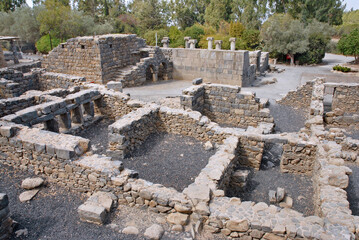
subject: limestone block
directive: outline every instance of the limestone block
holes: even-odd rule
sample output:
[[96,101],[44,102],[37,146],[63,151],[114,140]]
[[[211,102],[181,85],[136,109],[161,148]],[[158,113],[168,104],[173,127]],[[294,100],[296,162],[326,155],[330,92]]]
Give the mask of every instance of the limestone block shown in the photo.
[[88,203],[90,204],[82,204],[78,209],[78,213],[80,217],[81,220],[84,221],[99,224],[104,224],[106,220],[107,215],[106,213],[106,209],[102,206],[95,205]]

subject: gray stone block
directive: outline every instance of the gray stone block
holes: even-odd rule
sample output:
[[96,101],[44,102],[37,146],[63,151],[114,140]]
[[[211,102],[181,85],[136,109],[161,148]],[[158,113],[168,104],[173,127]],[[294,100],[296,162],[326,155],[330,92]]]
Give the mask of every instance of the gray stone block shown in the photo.
[[107,216],[107,214],[106,209],[102,206],[95,205],[89,204],[82,204],[78,209],[78,213],[79,215],[81,220],[84,221],[99,224],[104,224],[106,220]]
[[197,78],[193,80],[192,83],[194,85],[199,85],[203,83],[203,79],[201,78]]

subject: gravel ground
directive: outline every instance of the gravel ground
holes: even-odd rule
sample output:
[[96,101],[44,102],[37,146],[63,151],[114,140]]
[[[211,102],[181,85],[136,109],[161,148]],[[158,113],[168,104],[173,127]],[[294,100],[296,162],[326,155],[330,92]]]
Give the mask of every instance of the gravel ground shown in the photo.
[[278,104],[274,101],[270,101],[269,107],[270,111],[270,113],[273,117],[275,122],[275,132],[281,133],[284,132],[298,132],[299,130],[305,126],[306,116],[305,118],[306,113],[302,110],[298,110],[293,108],[289,106]]
[[282,150],[282,146],[275,144],[273,145],[267,145],[265,151],[260,171],[247,168],[238,168],[241,169],[249,169],[251,172],[249,176],[249,180],[247,183],[247,190],[244,192],[239,189],[233,188],[227,192],[227,196],[232,197],[239,197],[243,201],[266,202],[264,203],[270,204],[268,196],[269,190],[275,190],[279,187],[284,188],[287,195],[293,199],[293,209],[302,213],[306,216],[314,215],[314,208],[312,196],[313,196],[313,189],[311,177],[303,175],[286,173],[281,173],[279,165],[280,163],[280,157]]
[[353,172],[349,177],[349,185],[347,189],[346,190],[348,195],[347,195],[349,203],[350,203],[350,209],[352,210],[352,214],[358,216],[359,216],[359,183],[358,185],[359,179],[359,166],[354,164],[349,164],[348,167],[350,167]]
[[140,177],[152,182],[162,184],[167,187],[173,187],[179,191],[181,191],[186,187],[193,182],[195,178],[206,165],[207,165],[209,157],[214,154],[215,150],[205,151],[202,143],[191,137],[174,134],[161,133],[159,134],[152,134],[147,139],[140,147],[136,149],[130,157],[122,160],[126,168],[132,169],[138,171]]
[[104,119],[99,122],[95,124],[93,124],[79,133],[78,136],[91,140],[91,146],[94,153],[99,154],[106,154],[106,151],[108,147],[108,126],[110,125],[115,121],[107,119]]

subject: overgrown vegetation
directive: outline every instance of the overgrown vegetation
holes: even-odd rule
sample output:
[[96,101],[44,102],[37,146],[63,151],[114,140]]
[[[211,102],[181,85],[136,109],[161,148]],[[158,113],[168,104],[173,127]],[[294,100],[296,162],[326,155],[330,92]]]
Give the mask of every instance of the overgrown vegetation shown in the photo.
[[[341,0],[310,1],[304,0],[159,0],[76,0],[72,1],[66,0],[33,0],[34,8],[27,7],[24,0],[3,0],[0,5],[0,35],[19,35],[24,42],[34,45],[41,37],[50,35],[54,39],[58,39],[62,42],[70,38],[83,35],[96,35],[108,33],[134,33],[146,39],[149,45],[156,45],[156,32],[158,37],[157,45],[161,45],[162,38],[167,35],[170,39],[170,47],[183,47],[185,35],[198,40],[197,47],[207,48],[207,36],[223,42],[222,49],[230,49],[229,38],[233,37],[237,39],[235,48],[249,50],[262,49],[271,51],[271,55],[281,57],[290,56],[293,64],[297,59],[300,64],[320,62],[329,43],[330,29],[336,25],[342,25],[336,29],[336,34],[343,32],[349,34],[346,29],[357,26],[357,12],[345,13],[343,18],[344,7]],[[35,45],[40,47],[42,52],[46,52],[51,46],[43,46],[50,41],[42,40]]]

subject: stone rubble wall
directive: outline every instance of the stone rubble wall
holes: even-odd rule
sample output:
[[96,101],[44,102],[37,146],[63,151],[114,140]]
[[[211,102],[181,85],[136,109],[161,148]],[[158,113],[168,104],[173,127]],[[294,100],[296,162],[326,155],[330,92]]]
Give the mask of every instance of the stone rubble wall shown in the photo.
[[[12,230],[13,221],[10,217],[9,200],[7,195],[4,193],[0,193],[0,239],[3,240],[10,239],[13,228]],[[1,50],[1,46],[0,48]],[[0,53],[1,55],[1,51]]]
[[124,116],[114,123],[109,126],[109,131],[108,135],[109,141],[109,145],[108,149],[117,153],[125,157],[131,153],[135,148],[140,146],[148,137],[152,133],[156,132],[156,126],[155,124],[158,113],[159,106],[152,106],[154,107],[140,108]]
[[19,71],[7,68],[5,68],[0,70],[0,98],[4,98],[17,97],[29,90],[37,90],[38,88],[38,72],[25,73],[19,72]]
[[0,45],[0,68],[2,68],[7,67],[7,63],[6,63],[2,48]]
[[66,74],[49,72],[45,72],[39,75],[39,77],[38,84],[39,82],[38,88],[43,91],[52,89],[57,88],[64,88],[66,89],[72,87],[78,86],[82,86],[86,80],[84,77],[75,76]]
[[[201,78],[205,81],[216,83],[244,86],[250,86],[253,81],[255,80],[255,68],[250,70],[249,55],[249,51],[234,51],[216,50],[194,49],[181,49],[168,49],[166,54],[173,63],[173,78],[177,80],[191,80],[197,78]],[[167,52],[171,51],[171,53]]]
[[145,40],[137,37],[135,35],[113,34],[107,35],[71,38],[65,43],[61,44],[44,57],[43,66],[47,71],[52,72],[85,77],[87,81],[105,84],[114,77],[119,69],[136,63],[140,61],[140,54],[139,49],[145,47]]
[[250,63],[251,65],[255,65],[256,71],[260,73],[261,69],[261,51],[259,50],[257,51],[250,51],[249,53]]
[[[345,113],[359,113],[359,84],[337,84],[337,86],[334,86],[334,92],[332,104],[332,110],[339,109]],[[331,87],[336,84],[330,84]]]
[[300,86],[295,90],[289,91],[282,99],[278,100],[277,99],[277,103],[290,106],[296,109],[308,109],[310,106],[313,88],[314,81],[310,81]]
[[9,69],[17,71],[24,73],[28,73],[32,71],[33,68],[41,68],[41,61],[33,61],[35,62],[31,62],[21,63],[17,65],[9,67],[7,68]]
[[228,124],[241,127],[247,127],[249,126],[258,127],[260,123],[264,123],[273,124],[275,120],[271,117],[269,109],[265,107],[268,101],[264,99],[261,100],[255,97],[255,93],[241,91],[240,87],[217,84],[203,84],[201,85],[196,85],[184,90],[181,99],[181,105],[186,109],[191,109],[202,113],[207,116],[213,121],[220,123]]

